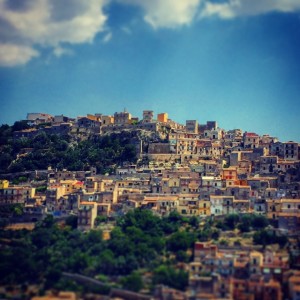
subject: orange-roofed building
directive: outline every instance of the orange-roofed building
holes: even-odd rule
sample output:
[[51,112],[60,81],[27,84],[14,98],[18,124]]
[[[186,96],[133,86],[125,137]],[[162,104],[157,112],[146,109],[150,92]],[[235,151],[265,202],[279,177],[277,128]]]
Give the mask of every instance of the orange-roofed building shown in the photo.
[[231,167],[227,168],[223,168],[221,174],[222,179],[225,180],[231,180],[236,181],[237,179],[237,168],[235,167]]
[[216,257],[218,249],[217,245],[212,244],[203,242],[196,242],[194,246],[194,261],[197,262],[201,262],[203,258],[207,255],[211,255],[212,257]]
[[158,114],[157,115],[157,120],[158,122],[167,123],[168,119],[168,113],[160,113]]

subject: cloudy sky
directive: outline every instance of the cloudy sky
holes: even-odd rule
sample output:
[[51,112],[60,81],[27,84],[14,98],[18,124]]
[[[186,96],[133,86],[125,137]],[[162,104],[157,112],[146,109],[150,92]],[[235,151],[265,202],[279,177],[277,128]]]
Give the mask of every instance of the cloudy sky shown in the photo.
[[284,141],[293,140],[300,141],[300,0],[61,0],[0,0],[0,97],[1,101],[0,122],[11,124],[16,120],[24,119],[27,112],[44,112],[56,115],[61,114],[73,117],[90,113],[112,114],[125,109],[140,118],[143,110],[152,109],[155,113],[168,112],[170,118],[184,123],[186,119],[196,119],[201,123],[216,119],[221,127],[227,129],[239,128],[261,134],[269,133]]

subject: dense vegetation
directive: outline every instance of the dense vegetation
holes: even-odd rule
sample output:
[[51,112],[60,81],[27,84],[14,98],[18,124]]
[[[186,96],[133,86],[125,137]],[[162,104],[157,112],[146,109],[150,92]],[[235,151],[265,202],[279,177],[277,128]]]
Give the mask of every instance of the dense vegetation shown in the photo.
[[[230,230],[245,230],[244,225],[250,223],[251,230],[255,227],[253,238],[253,243],[264,246],[273,243],[279,243],[282,248],[288,241],[286,237],[279,237],[275,235],[267,228],[268,222],[265,217],[253,215],[229,215],[224,218],[223,222],[215,221],[209,218],[199,224],[199,219],[195,217],[187,218],[180,215],[176,212],[171,212],[168,217],[160,218],[148,210],[136,209],[117,219],[109,240],[102,240],[102,230],[98,229],[83,233],[77,230],[77,216],[69,216],[64,226],[58,226],[51,215],[42,221],[37,223],[33,231],[20,231],[0,230],[0,284],[11,285],[21,284],[26,285],[34,283],[39,285],[42,291],[51,288],[62,290],[69,289],[77,291],[89,291],[86,286],[78,285],[62,276],[62,272],[76,273],[101,280],[107,287],[100,292],[108,292],[111,286],[122,287],[134,291],[138,291],[144,288],[151,291],[156,284],[164,284],[184,291],[188,284],[188,273],[181,268],[182,264],[192,261],[193,246],[196,241],[207,241],[211,240],[220,245],[225,245],[229,242],[220,235]],[[99,218],[98,223],[104,224],[106,218]],[[217,228],[224,225],[223,233]],[[148,276],[150,280],[145,280],[144,276]]]
[[113,171],[115,167],[123,162],[136,162],[136,148],[132,143],[132,137],[128,134],[115,134],[77,142],[69,136],[49,135],[42,131],[32,139],[26,138],[22,138],[15,141],[12,137],[13,131],[28,127],[21,122],[16,122],[13,126],[3,125],[0,128],[0,173],[13,172],[47,169],[50,165],[52,168],[74,170],[88,170],[91,166],[96,167],[99,173],[109,173]]
[[[24,284],[37,283],[42,285],[44,289],[53,288],[71,287],[61,276],[62,272],[77,273],[92,277],[101,279],[109,277],[118,278],[117,283],[123,287],[137,291],[142,287],[140,270],[150,270],[153,274],[153,284],[164,283],[183,290],[188,282],[188,277],[185,271],[174,268],[178,261],[191,259],[184,251],[192,247],[196,238],[196,230],[178,231],[186,221],[175,212],[166,218],[160,218],[145,210],[136,210],[118,219],[117,225],[111,233],[111,238],[106,241],[102,240],[101,230],[92,230],[87,233],[82,233],[76,229],[76,220],[71,216],[62,228],[55,224],[53,219],[50,215],[43,221],[37,224],[33,231],[0,231],[1,244],[0,259],[0,284]],[[174,257],[180,249],[186,254],[181,257]],[[18,256],[18,263],[14,260]]]

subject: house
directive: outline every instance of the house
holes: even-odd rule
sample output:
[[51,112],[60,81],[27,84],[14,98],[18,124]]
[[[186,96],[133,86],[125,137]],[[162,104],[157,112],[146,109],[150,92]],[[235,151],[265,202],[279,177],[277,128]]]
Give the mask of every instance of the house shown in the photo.
[[[34,198],[36,189],[30,186],[7,186],[9,187],[0,188],[0,205],[5,204],[10,204],[25,203],[25,201],[31,198]],[[7,183],[5,183],[1,185],[7,185]]]
[[186,132],[196,133],[197,135],[198,131],[198,121],[196,120],[186,120]]
[[125,111],[123,112],[115,112],[114,117],[114,124],[118,125],[131,124],[132,115],[129,113]]
[[223,168],[221,172],[221,178],[224,180],[229,180],[236,181],[237,179],[237,168],[235,167],[230,167],[226,168]]
[[30,129],[26,129],[18,131],[14,131],[13,134],[13,138],[15,139],[28,138],[32,138],[36,136],[39,132],[40,131],[34,128],[28,128]]
[[236,199],[243,200],[248,200],[251,194],[251,187],[246,185],[233,185],[229,186],[226,186],[224,193],[224,195],[233,196],[235,196]]
[[267,210],[267,204],[265,199],[255,199],[253,207],[253,212],[257,214],[264,215],[266,214]]
[[84,187],[84,182],[76,180],[61,180],[59,181],[60,185],[65,187],[65,194],[68,194],[73,193],[80,190]]
[[89,230],[94,228],[94,222],[97,216],[97,203],[93,202],[81,202],[79,206],[78,215],[78,222],[77,220],[78,229],[84,231]]
[[200,124],[198,125],[199,129],[199,132],[204,135],[204,131],[206,130],[210,130],[214,129],[218,127],[218,125],[216,121],[207,121],[206,124]]
[[278,141],[277,142],[271,143],[269,146],[269,155],[275,155],[282,159],[284,158],[284,150],[283,143]]
[[207,242],[195,242],[194,249],[194,261],[196,262],[200,262],[208,255],[213,256],[211,257],[216,257],[218,250],[218,246]]
[[152,122],[153,120],[153,118],[154,114],[152,110],[144,110],[143,113],[143,118],[142,122]]
[[88,115],[85,117],[78,117],[77,122],[77,128],[82,128],[89,129],[94,132],[99,133],[100,133],[100,129],[102,122],[101,124],[101,119],[92,115]]
[[55,115],[53,121],[55,124],[66,123],[72,120],[74,120],[70,118],[66,116],[65,117],[62,113],[62,115]]
[[30,123],[28,124],[35,125],[43,123],[47,123],[52,122],[54,118],[53,117],[52,115],[45,113],[27,113],[27,118],[26,118]]
[[300,155],[299,148],[299,144],[295,142],[291,141],[283,143],[283,156],[284,160],[289,160],[294,161],[299,160],[299,153]]
[[276,251],[270,248],[266,248],[264,252],[264,259],[262,269],[262,273],[267,276],[272,277],[275,279],[279,280],[281,282],[283,277],[283,273],[288,270],[290,265],[289,260],[289,253],[285,250]]
[[249,268],[249,272],[251,276],[252,274],[256,275],[261,275],[262,271],[263,261],[264,257],[262,253],[254,250],[250,252]]
[[267,174],[274,173],[276,170],[277,169],[276,166],[278,163],[278,157],[276,156],[261,156],[259,160],[259,168],[260,166],[259,173],[262,174]]
[[234,199],[233,202],[233,212],[238,214],[241,213],[246,213],[250,212],[250,201],[248,200],[244,200]]
[[110,115],[102,115],[101,117],[102,125],[109,125],[114,124],[114,117]]
[[[228,197],[220,196],[210,195],[210,214],[214,216],[217,216],[232,213],[233,211],[233,201],[234,197]],[[228,205],[224,205],[227,204],[228,202]]]
[[267,218],[269,219],[278,220],[278,216],[281,211],[282,203],[281,199],[270,199],[266,200],[266,208]]
[[207,138],[211,140],[220,140],[224,135],[224,131],[222,129],[218,128],[212,128],[214,129],[210,129],[204,130],[204,138]]
[[177,209],[180,214],[191,216],[199,216],[200,214],[200,202],[198,198],[198,195],[192,194],[180,194],[178,198],[178,205]]
[[243,140],[244,146],[245,149],[249,148],[252,149],[257,148],[259,147],[260,137],[260,136],[255,133],[249,132],[245,132],[243,136]]
[[163,123],[167,123],[168,121],[168,114],[166,113],[161,113],[157,114],[157,121]]

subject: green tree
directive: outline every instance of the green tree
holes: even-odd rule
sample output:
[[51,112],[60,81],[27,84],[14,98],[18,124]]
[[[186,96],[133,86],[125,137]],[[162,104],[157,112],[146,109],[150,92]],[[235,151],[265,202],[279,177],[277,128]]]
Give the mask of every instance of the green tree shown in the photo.
[[121,279],[121,283],[124,289],[127,289],[135,292],[139,292],[143,287],[144,286],[143,281],[141,276],[137,271],[133,272],[129,275]]
[[100,255],[99,257],[98,270],[99,273],[103,273],[107,275],[109,275],[114,274],[116,262],[115,259],[113,252],[109,250],[104,250]]
[[167,249],[173,252],[176,252],[181,250],[185,251],[189,248],[191,248],[196,239],[195,235],[193,233],[185,232],[177,232],[173,234],[172,234],[168,240],[167,241]]
[[97,226],[101,224],[102,223],[106,222],[107,221],[107,217],[105,216],[100,215],[96,217],[95,220],[95,226]]
[[20,131],[22,130],[31,128],[31,127],[26,120],[21,120],[23,121],[16,121],[11,128],[13,132],[14,131]]
[[247,214],[245,216],[244,214],[241,218],[240,224],[238,225],[238,229],[242,232],[249,232],[251,227],[252,221],[252,216]]
[[65,221],[65,223],[66,225],[72,227],[70,228],[75,229],[77,228],[77,224],[78,218],[76,215],[71,215],[67,217]]
[[271,244],[279,244],[279,245],[281,248],[285,246],[288,242],[288,240],[287,236],[281,235],[276,235],[275,232],[272,232],[265,229],[264,229],[257,231],[253,236],[253,243],[265,246]]
[[181,250],[177,252],[176,255],[176,260],[179,262],[183,262],[187,263],[189,260],[189,256],[186,251]]
[[19,206],[15,206],[14,209],[14,215],[19,216],[21,216],[23,213],[23,208]]
[[224,224],[228,229],[233,230],[234,230],[237,225],[239,220],[239,216],[236,214],[230,214],[226,216],[224,220]]
[[199,220],[196,216],[192,216],[189,220],[189,224],[195,228],[198,228],[199,224]]
[[254,229],[262,229],[268,226],[269,223],[267,218],[265,216],[261,215],[254,215],[252,219],[252,220],[251,224]]
[[153,277],[153,283],[156,284],[164,284],[177,289],[183,290],[187,287],[188,283],[188,273],[182,270],[177,271],[173,268],[169,266],[163,265],[160,266],[154,270]]

